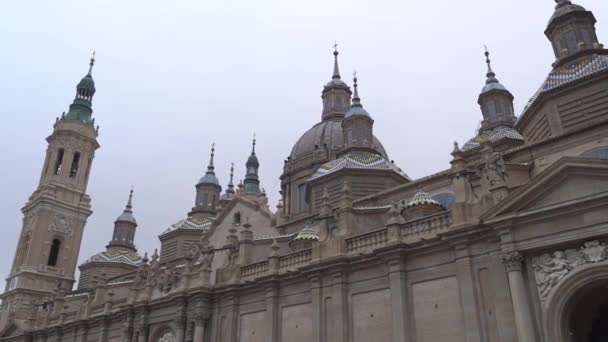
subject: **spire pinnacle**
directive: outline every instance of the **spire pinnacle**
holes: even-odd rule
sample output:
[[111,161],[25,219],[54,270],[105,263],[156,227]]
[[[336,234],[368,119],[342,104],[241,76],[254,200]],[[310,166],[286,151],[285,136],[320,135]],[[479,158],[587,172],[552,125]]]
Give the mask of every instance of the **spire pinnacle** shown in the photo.
[[93,75],[92,74],[92,70],[95,62],[95,56],[96,52],[94,50],[92,56],[90,59],[89,70],[87,74],[89,76]]
[[334,53],[333,51],[334,59],[334,67],[332,79],[339,79],[341,78],[338,65],[338,57],[339,53],[337,47],[338,47],[338,43],[336,41],[333,46],[334,48]]
[[253,135],[252,146],[252,155],[255,155],[256,138],[256,133],[254,131]]
[[134,185],[132,185],[129,195],[129,198],[126,206],[125,211],[132,212],[132,200],[134,189]]
[[352,101],[352,106],[357,107],[362,107],[361,102],[358,91],[358,84],[357,71],[354,71],[353,74],[353,81],[354,93]]
[[213,142],[212,145],[209,166],[208,165],[208,170],[213,170],[214,168],[214,158],[215,146],[215,142]]
[[230,169],[230,179],[228,184],[228,188],[226,191],[226,193],[234,194],[235,193],[233,180],[234,174],[234,164],[232,161]]
[[137,225],[135,217],[133,215],[132,206],[132,202],[134,190],[134,186],[132,186],[130,191],[128,200],[124,210],[122,214],[118,217],[116,221],[119,222],[129,222]]
[[488,70],[486,75],[488,79],[493,78],[496,76],[491,66],[491,61],[489,57],[490,53],[487,48],[488,47],[484,45],[485,52],[484,54],[486,58],[486,62]]

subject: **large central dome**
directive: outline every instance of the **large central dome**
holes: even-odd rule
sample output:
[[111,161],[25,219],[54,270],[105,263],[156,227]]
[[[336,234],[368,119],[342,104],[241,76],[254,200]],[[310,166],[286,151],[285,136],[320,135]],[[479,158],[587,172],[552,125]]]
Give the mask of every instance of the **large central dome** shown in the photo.
[[[336,119],[324,120],[318,123],[301,136],[294,146],[291,152],[291,160],[301,159],[313,154],[315,150],[327,148],[331,151],[337,151],[343,148],[343,139],[342,120],[337,118]],[[374,142],[375,150],[385,158],[389,160],[386,152],[380,141],[374,136]]]

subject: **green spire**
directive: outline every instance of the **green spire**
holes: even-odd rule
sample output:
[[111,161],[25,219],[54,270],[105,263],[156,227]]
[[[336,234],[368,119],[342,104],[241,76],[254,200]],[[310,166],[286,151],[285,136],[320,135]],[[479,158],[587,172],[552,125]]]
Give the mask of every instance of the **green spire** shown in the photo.
[[90,60],[88,72],[77,85],[77,93],[73,102],[70,106],[69,112],[65,115],[64,120],[77,120],[86,124],[93,124],[92,113],[92,99],[96,90],[94,81],[92,77],[92,71],[95,61],[95,51]]
[[256,139],[254,134],[252,146],[252,150],[251,154],[248,159],[246,165],[246,175],[244,181],[244,191],[250,193],[261,193],[259,185],[260,183],[258,175],[258,170],[260,165],[255,152]]

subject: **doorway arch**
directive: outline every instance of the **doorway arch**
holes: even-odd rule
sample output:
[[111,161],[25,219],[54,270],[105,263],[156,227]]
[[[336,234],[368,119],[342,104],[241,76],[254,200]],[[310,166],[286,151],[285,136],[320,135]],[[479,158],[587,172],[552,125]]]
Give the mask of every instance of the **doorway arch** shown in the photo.
[[606,322],[608,322],[608,262],[599,262],[601,263],[588,264],[574,270],[561,280],[559,285],[549,295],[546,302],[545,328],[547,341],[564,342],[590,342],[605,341],[601,337],[608,333]]

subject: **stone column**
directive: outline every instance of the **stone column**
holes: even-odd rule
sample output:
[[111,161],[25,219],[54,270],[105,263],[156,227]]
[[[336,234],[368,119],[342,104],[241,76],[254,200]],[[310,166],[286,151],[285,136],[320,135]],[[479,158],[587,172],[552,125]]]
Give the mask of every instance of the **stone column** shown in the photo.
[[279,291],[278,284],[274,284],[267,287],[266,290],[266,306],[267,318],[269,330],[269,335],[267,339],[268,342],[279,342],[279,319],[278,321],[279,313]]
[[337,271],[332,274],[332,295],[334,303],[333,305],[334,325],[332,326],[328,325],[327,328],[333,330],[332,336],[335,338],[330,342],[344,342],[349,341],[348,336],[348,316],[349,311],[347,294],[346,289],[346,273],[342,271]]
[[99,332],[99,336],[98,341],[101,342],[106,342],[108,339],[108,332],[109,322],[108,318],[104,318],[100,323],[100,328],[99,326],[100,331]]
[[314,336],[312,341],[319,342],[323,341],[323,322],[322,318],[323,316],[322,312],[323,308],[321,290],[321,281],[320,277],[316,275],[309,276],[311,294],[312,308],[312,329]]
[[481,329],[479,319],[479,312],[477,302],[476,291],[475,293],[476,286],[473,275],[471,258],[469,254],[469,246],[463,243],[456,246],[455,247],[456,264],[458,281],[463,309],[465,332],[465,342],[481,342]]
[[523,257],[518,251],[511,251],[503,254],[502,259],[508,273],[508,277],[515,320],[518,339],[518,342],[531,342],[535,341],[535,332],[533,322],[533,318],[530,311],[526,287],[524,280],[522,271]]
[[409,342],[410,340],[408,328],[409,328],[409,317],[407,313],[407,289],[405,265],[401,259],[393,259],[388,261],[389,271],[389,281],[391,296],[391,305],[393,333],[393,342]]
[[204,314],[202,313],[197,313],[194,318],[194,322],[195,324],[193,342],[203,342],[205,334],[205,324],[206,318]]
[[176,342],[184,342],[185,338],[185,333],[186,317],[180,313],[178,313],[179,316],[174,320],[176,328]]

